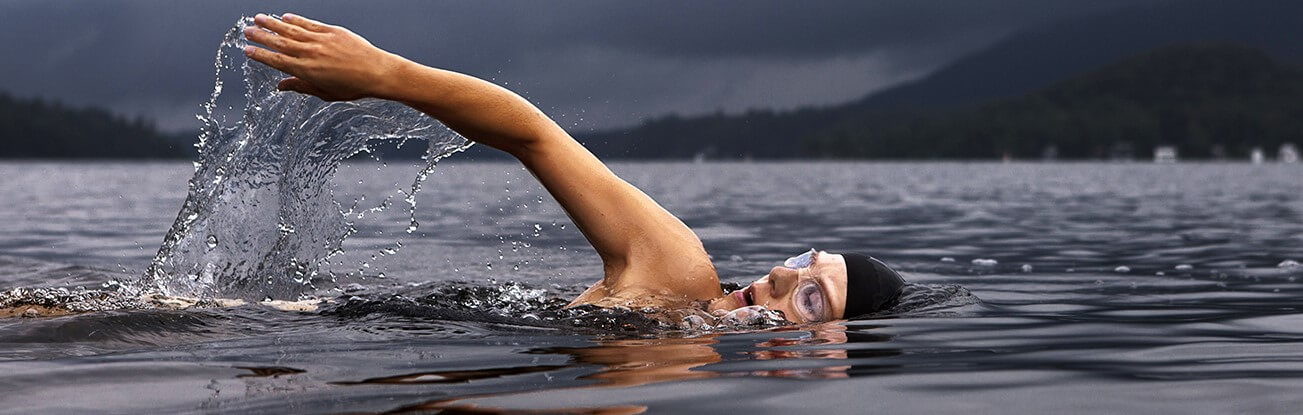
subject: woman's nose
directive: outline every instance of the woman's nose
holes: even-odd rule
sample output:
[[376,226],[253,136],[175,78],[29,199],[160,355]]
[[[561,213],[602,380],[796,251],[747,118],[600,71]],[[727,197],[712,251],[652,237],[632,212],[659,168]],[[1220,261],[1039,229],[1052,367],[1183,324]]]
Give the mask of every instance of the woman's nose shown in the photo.
[[799,274],[797,270],[780,266],[773,267],[769,275],[774,288],[773,296],[780,296],[786,293],[795,287]]

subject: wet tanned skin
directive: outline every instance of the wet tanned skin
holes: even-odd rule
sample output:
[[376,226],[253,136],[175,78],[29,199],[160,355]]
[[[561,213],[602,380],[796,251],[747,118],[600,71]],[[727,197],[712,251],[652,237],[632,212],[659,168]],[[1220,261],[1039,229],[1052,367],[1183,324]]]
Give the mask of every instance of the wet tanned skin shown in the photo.
[[[646,194],[613,174],[604,164],[531,103],[510,91],[474,77],[416,63],[380,49],[347,29],[287,13],[279,19],[260,14],[254,18],[256,26],[245,30],[245,38],[264,47],[250,46],[244,50],[248,57],[291,75],[279,83],[280,90],[300,92],[331,101],[370,97],[399,101],[437,119],[470,140],[507,152],[519,160],[561,205],[602,259],[605,277],[575,299],[570,305],[683,307],[708,299],[712,310],[741,307],[735,296],[725,296],[707,253],[695,233]],[[799,323],[808,320],[792,306],[792,290],[802,281],[818,281],[824,288],[825,312],[815,320],[840,319],[844,309],[845,266],[839,255],[823,253],[824,260],[807,269],[795,270],[777,267],[765,277],[751,285],[757,304],[783,311],[788,319]]]
[[4,307],[0,308],[0,318],[25,317],[53,317],[74,314],[77,313],[62,307],[55,306],[31,305],[19,305],[21,306]]
[[244,36],[265,47],[248,46],[245,52],[250,58],[292,75],[279,83],[279,89],[313,95],[326,100],[349,100],[371,97],[402,102],[437,119],[470,140],[507,152],[521,161],[561,205],[603,260],[604,278],[571,303],[604,305],[680,305],[722,297],[715,271],[698,237],[683,223],[634,186],[617,177],[604,164],[532,104],[511,91],[470,76],[422,65],[378,48],[347,29],[287,13],[279,19],[259,14]]

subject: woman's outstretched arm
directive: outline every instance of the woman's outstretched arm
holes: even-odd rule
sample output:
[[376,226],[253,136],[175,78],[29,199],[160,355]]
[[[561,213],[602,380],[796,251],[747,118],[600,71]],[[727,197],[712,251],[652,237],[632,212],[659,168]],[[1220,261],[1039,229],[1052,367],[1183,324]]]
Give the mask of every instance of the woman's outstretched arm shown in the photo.
[[425,66],[372,46],[367,40],[345,29],[286,13],[280,20],[261,14],[254,19],[259,28],[247,28],[245,37],[267,48],[249,47],[244,51],[249,57],[293,76],[280,82],[280,89],[301,92],[329,100],[349,100],[371,97],[400,101],[435,118],[467,138],[511,154],[525,165],[567,212],[603,260],[605,279],[575,302],[591,302],[610,295],[676,295],[696,300],[721,296],[716,274],[699,239],[687,226],[638,189],[616,176],[599,160],[539,109],[513,92],[471,76]]

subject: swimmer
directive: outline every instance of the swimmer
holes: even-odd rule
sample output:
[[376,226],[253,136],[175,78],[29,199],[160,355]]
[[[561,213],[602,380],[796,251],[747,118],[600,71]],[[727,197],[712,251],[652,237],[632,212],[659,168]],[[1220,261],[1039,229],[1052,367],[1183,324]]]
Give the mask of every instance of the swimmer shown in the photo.
[[801,323],[851,318],[880,310],[894,302],[905,284],[901,276],[882,262],[863,255],[812,250],[790,259],[743,289],[725,294],[705,249],[694,231],[643,192],[615,175],[608,167],[530,102],[511,91],[472,76],[426,66],[381,49],[347,29],[287,13],[277,19],[260,13],[243,33],[247,39],[262,46],[247,46],[243,52],[250,58],[291,75],[280,82],[277,89],[307,94],[329,101],[377,98],[400,102],[433,117],[472,141],[506,152],[520,161],[560,204],[598,254],[603,264],[604,277],[573,300],[570,305],[677,308],[699,306],[711,311],[757,306],[781,312],[788,321]]

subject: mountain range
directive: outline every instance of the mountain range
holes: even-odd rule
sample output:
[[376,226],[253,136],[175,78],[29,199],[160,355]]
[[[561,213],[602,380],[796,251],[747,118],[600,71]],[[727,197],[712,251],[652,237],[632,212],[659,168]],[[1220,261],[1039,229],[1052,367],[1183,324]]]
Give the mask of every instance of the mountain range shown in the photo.
[[[1165,3],[1070,20],[1017,33],[983,50],[944,67],[919,80],[884,90],[842,105],[785,112],[755,111],[734,115],[716,114],[693,117],[671,115],[648,120],[633,128],[582,134],[577,137],[601,156],[608,158],[813,158],[987,158],[1003,156],[1005,152],[982,142],[964,144],[960,138],[979,134],[982,127],[958,122],[983,110],[977,108],[1020,97],[1052,96],[1071,101],[1068,90],[1045,90],[1073,78],[1078,85],[1107,85],[1083,80],[1094,75],[1103,78],[1114,77],[1119,61],[1128,60],[1128,65],[1152,65],[1150,75],[1168,74],[1198,80],[1219,74],[1229,77],[1221,87],[1233,86],[1238,71],[1258,71],[1251,65],[1270,65],[1268,72],[1303,61],[1303,2],[1274,0],[1239,2],[1198,0]],[[1189,66],[1174,52],[1146,58],[1148,51],[1178,44],[1216,62],[1216,54],[1226,53],[1236,68]],[[1094,141],[1086,150],[1063,149],[1065,157],[1088,158],[1102,155],[1093,147],[1109,147],[1132,139],[1105,134],[1081,138]],[[1258,142],[1246,133],[1210,137],[1237,148]],[[908,128],[933,121],[948,125],[948,132],[931,131],[913,137]],[[1243,59],[1245,51],[1231,49],[1257,49],[1269,59]],[[881,142],[887,139],[908,142],[911,150]],[[1098,91],[1059,85],[1076,93],[1094,94]],[[1201,145],[1202,150],[1189,154],[1210,154],[1213,145]],[[1216,94],[1236,91],[1205,91],[1214,105]],[[1071,128],[1063,124],[1058,130],[1039,130],[1046,134]],[[1201,85],[1171,85],[1175,87],[1201,88]],[[1276,102],[1267,98],[1242,102]],[[1053,143],[1036,146],[1038,153]],[[1288,135],[1293,132],[1279,131],[1271,134]],[[891,130],[888,139],[880,132]],[[1131,96],[1142,101],[1149,96]],[[1091,116],[1079,113],[1078,120]],[[1216,69],[1218,73],[1197,74]],[[1225,111],[1245,111],[1237,107]]]

